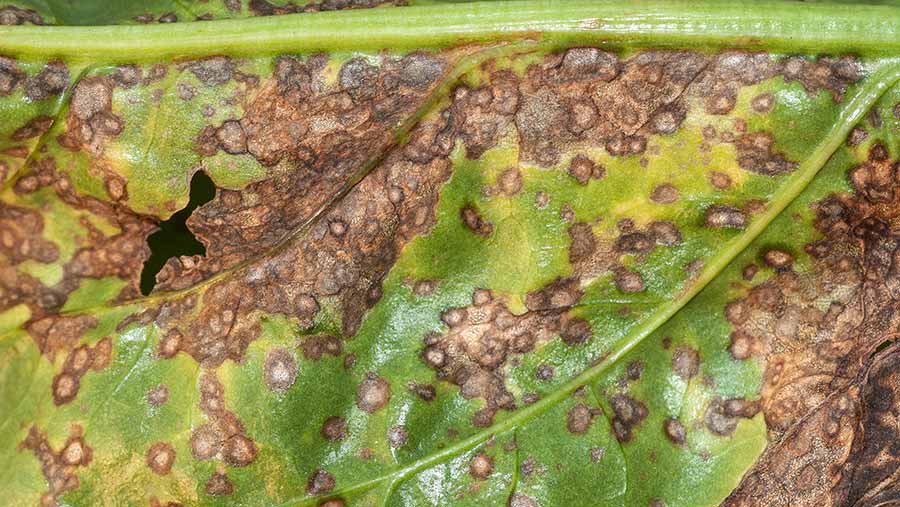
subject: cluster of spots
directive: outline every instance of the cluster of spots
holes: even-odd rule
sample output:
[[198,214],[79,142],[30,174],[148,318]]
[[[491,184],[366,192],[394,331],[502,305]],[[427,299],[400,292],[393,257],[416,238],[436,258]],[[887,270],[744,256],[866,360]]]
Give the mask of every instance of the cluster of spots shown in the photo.
[[[94,159],[101,157],[106,144],[120,134],[125,126],[122,118],[112,112],[112,94],[117,82],[112,76],[92,76],[79,81],[73,89],[66,118],[66,131],[58,136],[57,141],[63,148],[74,151],[83,150]],[[109,195],[114,200],[121,200],[126,197],[124,187],[117,195]],[[99,168],[100,164],[92,164]]]
[[[212,285],[200,296],[193,294],[166,301],[155,313],[154,319],[164,336],[160,344],[160,356],[170,357],[182,350],[207,367],[216,367],[226,359],[240,361],[249,343],[259,335],[259,313],[280,314],[296,319],[302,331],[311,329],[319,308],[318,298],[338,296],[342,312],[342,330],[347,337],[355,333],[364,312],[380,298],[381,280],[394,261],[400,248],[414,236],[427,230],[433,225],[439,185],[448,177],[449,166],[442,162],[417,167],[401,159],[389,159],[342,201],[337,208],[314,224],[307,235],[289,249],[245,268],[242,275]],[[315,360],[325,355],[336,356],[341,355],[343,347],[340,338],[328,335],[307,336],[299,344],[305,358]],[[295,365],[283,358],[270,362],[265,381],[272,390],[289,387]],[[411,198],[391,201],[392,188],[406,189]]]
[[35,101],[42,100],[59,95],[68,88],[70,76],[68,67],[60,61],[52,61],[48,63],[36,74],[29,76],[19,68],[16,60],[10,57],[0,56],[0,96],[7,96],[11,94],[21,85],[25,96],[29,99]]
[[31,9],[22,8],[12,5],[7,5],[0,8],[0,25],[22,25],[28,23],[35,25],[44,25],[43,19],[35,10]]
[[[895,337],[900,318],[896,303],[900,289],[896,260],[900,254],[900,236],[894,227],[898,202],[896,172],[882,143],[872,143],[867,160],[847,172],[855,193],[831,195],[813,204],[815,226],[823,238],[805,245],[812,262],[812,272],[801,275],[794,271],[790,252],[762,256],[775,274],[749,290],[747,296],[728,303],[724,314],[734,327],[729,351],[737,359],[764,357],[766,367],[760,404],[773,443],[724,504],[730,507],[741,505],[844,505],[867,506],[883,505],[898,500],[896,469],[896,410],[900,380],[897,376],[898,354],[896,345],[880,346]],[[753,270],[745,278],[751,281],[757,270]],[[822,302],[830,302],[823,311]]]
[[[415,165],[399,151],[392,153],[334,207],[311,224],[304,234],[286,248],[248,265],[227,279],[215,282],[201,293],[194,292],[167,300],[138,319],[154,321],[162,334],[159,356],[171,357],[182,350],[207,367],[214,368],[227,359],[239,362],[250,342],[259,335],[259,314],[280,314],[295,319],[301,331],[310,330],[320,309],[319,299],[336,297],[341,311],[343,337],[355,334],[365,311],[381,298],[381,281],[396,259],[401,248],[412,238],[429,230],[436,221],[435,212],[441,185],[449,177],[450,165],[446,159],[436,159]],[[306,336],[299,345],[304,356],[310,360],[343,354],[342,339],[329,335]],[[273,391],[287,385],[291,376],[288,361],[270,363],[286,369],[275,376],[271,370],[264,380]]]
[[[531,67],[522,81],[509,71],[492,72],[493,83],[477,89],[457,88],[450,106],[437,119],[415,127],[403,149],[391,151],[362,181],[319,215],[318,209],[377,153],[388,151],[394,141],[391,128],[423,102],[445,71],[446,60],[417,52],[400,59],[383,59],[379,67],[359,58],[346,62],[339,72],[337,90],[324,85],[325,58],[279,58],[273,80],[264,83],[243,117],[212,126],[197,141],[198,152],[249,155],[273,169],[271,177],[240,192],[224,191],[192,218],[191,227],[209,242],[210,259],[199,262],[171,261],[161,277],[159,289],[183,289],[269,249],[314,216],[290,244],[197,292],[175,296],[131,320],[155,324],[162,333],[158,354],[165,359],[183,351],[207,368],[242,359],[249,343],[259,335],[259,314],[283,314],[295,320],[303,331],[311,329],[323,297],[339,301],[344,338],[355,333],[365,311],[381,298],[381,281],[407,242],[433,225],[439,190],[450,174],[449,154],[458,139],[473,158],[496,144],[508,125],[518,129],[524,158],[547,166],[557,162],[568,143],[600,139],[613,156],[643,152],[649,135],[675,132],[686,113],[681,96],[720,66],[715,58],[683,52],[644,52],[625,62],[599,50],[579,47]],[[640,228],[624,223],[614,244],[600,244],[588,223],[572,224],[570,258],[577,273],[527,295],[525,314],[513,315],[504,301],[485,290],[475,292],[471,306],[449,309],[441,316],[448,330],[426,337],[422,358],[442,379],[459,386],[462,396],[486,401],[473,420],[476,426],[489,426],[497,410],[513,410],[517,401],[504,385],[504,370],[512,358],[558,336],[571,347],[591,339],[589,323],[568,313],[581,297],[581,280],[612,270],[620,291],[644,291],[641,275],[617,264],[619,256],[630,255],[640,260],[658,246],[678,245],[682,236],[673,223],[659,221]],[[124,231],[113,238],[104,236],[85,220],[92,246],[78,251],[66,266],[60,293],[30,286],[21,273],[0,277],[0,285],[10,291],[33,290],[29,295],[7,298],[11,303],[35,300],[38,311],[28,328],[43,350],[56,350],[95,324],[76,317],[47,317],[45,309],[58,309],[80,279],[114,275],[124,278],[139,272],[151,223],[101,202],[75,196],[66,177],[57,175],[49,158],[15,183],[15,192],[25,194],[50,186],[68,203],[108,218]],[[230,467],[249,466],[258,450],[235,415],[225,408],[222,385],[211,372],[202,375],[200,407],[210,420],[192,431],[191,452],[198,461],[218,457]],[[96,154],[118,119],[109,109],[111,86],[137,82],[125,67],[110,76],[85,79],[76,87],[61,143]],[[735,140],[745,169],[769,175],[794,169],[773,147],[769,136],[757,133]],[[286,392],[296,381],[297,364],[290,350],[275,348],[267,353],[262,382],[274,393]],[[648,416],[644,403],[622,393],[611,396],[614,435],[626,442]],[[713,434],[730,434],[735,417],[748,417],[755,405],[741,400],[713,401],[704,421]],[[391,400],[391,384],[372,372],[358,384],[356,406],[369,415],[385,408]],[[214,87],[238,76],[231,60],[219,57],[185,65],[203,84]],[[320,335],[306,338],[300,346],[306,359],[342,355],[342,338]],[[705,211],[709,227],[743,228],[747,221],[746,211],[716,204]],[[596,410],[579,403],[567,416],[566,427],[576,435],[587,431]],[[603,167],[575,157],[568,169],[578,183],[603,177]],[[175,456],[161,442],[147,451],[147,464],[157,472],[170,468]],[[513,196],[521,190],[521,175],[515,168],[502,174],[493,193]],[[222,466],[204,486],[209,495],[229,495],[235,489]],[[317,469],[306,484],[310,494],[325,494],[334,487],[334,476]],[[474,208],[460,217],[474,233],[490,235],[493,227]],[[329,418],[321,429],[324,438],[338,441],[347,435],[346,420]],[[760,289],[747,298],[752,311],[773,312],[770,299],[778,296]],[[875,189],[882,176],[875,168],[854,178],[856,186]],[[793,273],[783,254],[766,259],[786,281]],[[679,191],[670,185],[654,189],[655,202],[676,202]],[[684,442],[684,428],[676,421],[666,425],[666,433],[675,443]],[[728,94],[733,82],[716,73],[709,86]],[[690,355],[682,355],[676,370],[682,376],[694,376]],[[435,399],[433,385],[409,386],[424,400]],[[0,60],[0,88],[16,77]],[[107,186],[111,198],[125,197],[125,183]],[[873,224],[862,227],[864,241],[875,242]],[[36,121],[21,132],[23,137],[47,127]],[[755,337],[743,343],[751,350],[764,341]],[[616,106],[608,101],[616,94],[629,98]],[[60,78],[46,69],[43,84]],[[403,441],[401,429],[394,429],[391,442]],[[773,321],[755,318],[746,320],[764,327]],[[165,403],[158,392],[147,401]],[[523,494],[510,499],[528,505]]]
[[[900,240],[891,226],[898,197],[895,193],[894,164],[888,160],[885,148],[877,142],[870,150],[868,160],[848,171],[856,192],[853,196],[833,195],[815,204],[814,226],[824,237],[805,246],[813,262],[813,276],[797,274],[793,268],[793,253],[779,249],[770,249],[761,256],[764,263],[774,271],[773,276],[751,288],[745,296],[728,303],[724,314],[734,328],[729,349],[733,358],[741,360],[756,356],[766,359],[762,406],[770,432],[779,435],[819,404],[832,392],[848,382],[847,377],[858,367],[870,348],[879,345],[873,341],[896,328],[900,318],[894,310],[898,290],[895,260]],[[821,301],[829,302],[827,308],[822,308]]]
[[[740,88],[756,84],[780,74],[801,81],[810,93],[828,89],[840,101],[847,86],[862,77],[858,64],[851,58],[808,60],[792,58],[780,63],[764,53],[728,51],[709,57],[697,53],[676,51],[646,51],[622,61],[612,54],[595,48],[581,47],[550,55],[542,63],[530,65],[516,90],[506,83],[515,84],[514,77],[498,73],[492,77],[503,85],[504,110],[493,115],[476,117],[467,143],[477,157],[485,143],[471,142],[471,138],[488,141],[508,122],[503,115],[514,114],[524,159],[546,167],[556,164],[562,153],[584,145],[601,145],[613,156],[639,155],[645,152],[650,136],[671,134],[678,130],[687,113],[687,102],[694,98],[703,101],[707,114],[726,115],[734,109]],[[771,147],[771,136],[763,131],[737,137],[723,134],[723,140],[735,143],[743,169],[770,175],[791,171],[796,166]],[[775,102],[771,94],[761,94],[752,104],[757,112],[770,112]],[[571,175],[584,184],[591,172],[580,162],[570,166]],[[470,93],[479,104],[490,105],[492,88],[485,87]],[[601,168],[593,177],[603,177]]]
[[897,346],[893,345],[865,360],[861,371],[842,388],[833,392],[771,446],[722,505],[729,507],[748,505],[785,506],[845,506],[873,507],[895,503],[900,497],[898,490],[897,405],[900,401],[900,377],[897,372],[900,361]]
[[504,368],[516,354],[523,354],[533,351],[537,345],[559,336],[570,346],[582,345],[591,338],[591,328],[584,319],[567,315],[568,311],[583,295],[573,279],[555,281],[543,289],[526,295],[526,304],[528,311],[520,315],[513,314],[501,298],[493,296],[490,291],[481,289],[474,292],[471,306],[447,309],[440,317],[447,327],[447,331],[441,334],[428,334],[424,340],[425,347],[421,354],[422,360],[437,373],[437,378],[459,386],[461,395],[467,399],[482,398],[485,402],[484,407],[477,411],[473,421],[476,426],[488,426],[497,410],[513,410],[516,406],[515,398],[505,387]]
[[[482,154],[497,143],[504,134],[508,126],[514,122],[514,116],[520,106],[520,94],[518,90],[518,79],[515,74],[509,71],[491,71],[489,62],[486,69],[490,72],[489,84],[475,88],[459,85],[452,94],[453,103],[442,115],[447,123],[434,127],[432,150],[444,151],[450,149],[457,138],[462,141],[468,158],[475,159],[480,158]],[[419,153],[423,151],[420,146],[413,145],[406,149],[411,152]]]
[[612,396],[610,400],[613,416],[611,423],[613,433],[617,440],[623,443],[631,441],[633,437],[633,430],[641,425],[644,419],[648,416],[649,412],[646,406],[643,402],[623,393],[619,393]]
[[[272,77],[261,84],[252,101],[244,105],[244,117],[227,119],[223,123],[206,127],[196,139],[196,151],[206,157],[222,152],[236,156],[248,154],[267,167],[273,167],[269,177],[240,191],[222,191],[190,217],[187,225],[206,245],[206,257],[186,264],[172,258],[158,276],[157,291],[188,287],[217,272],[264,253],[307,222],[340,193],[347,182],[388,151],[396,141],[394,131],[425,102],[448,68],[447,56],[416,52],[401,58],[383,57],[376,65],[361,57],[349,60],[340,67],[336,84],[328,84],[327,76],[329,60],[326,55],[314,55],[304,60],[290,56],[277,57]],[[202,68],[190,67],[201,81],[215,86],[238,74],[226,57],[205,60]],[[405,193],[400,185],[390,193],[399,202],[406,195],[415,195],[416,189]],[[425,164],[432,160],[432,156],[427,159],[408,157],[409,162]]]
[[[68,294],[77,289],[84,279],[99,279],[111,276],[132,282],[121,291],[120,298],[130,298],[139,294],[139,275],[141,267],[149,252],[144,238],[156,227],[150,219],[137,216],[122,208],[97,199],[78,195],[67,175],[58,172],[53,158],[45,158],[34,163],[30,171],[19,178],[13,186],[13,191],[22,198],[46,188],[52,189],[58,199],[68,206],[86,213],[77,220],[87,233],[82,244],[62,266],[62,278],[54,286],[48,287],[18,267],[24,261],[30,259],[43,263],[59,262],[58,246],[41,238],[45,225],[36,211],[6,203],[0,204],[0,253],[10,262],[0,264],[0,311],[19,304],[28,304],[34,322],[47,318],[56,318],[56,313],[64,304]],[[97,217],[116,227],[120,232],[107,235],[87,216]]]
[[794,56],[786,59],[781,65],[780,72],[788,82],[795,81],[800,82],[809,93],[816,93],[823,90],[830,92],[835,102],[841,101],[848,86],[862,78],[863,72],[857,61],[852,56],[832,57],[821,57],[814,61],[802,57]]
[[103,369],[110,363],[112,352],[112,340],[108,336],[99,341],[92,347],[85,345],[81,345],[71,350],[62,367],[62,371],[53,377],[52,388],[53,401],[57,405],[62,405],[71,402],[77,395],[80,385],[81,378],[90,370],[98,371]]
[[562,153],[575,144],[587,142],[601,145],[613,156],[637,155],[645,152],[648,135],[673,133],[684,118],[684,106],[678,101],[686,86],[695,79],[706,63],[703,55],[686,52],[643,52],[623,62],[613,54],[594,48],[573,48],[565,52],[549,55],[543,62],[529,66],[519,89],[521,96],[515,120],[522,146],[523,158],[543,166],[551,166],[557,163]]
[[28,435],[19,445],[19,449],[31,451],[39,462],[44,476],[48,484],[48,491],[43,494],[40,501],[41,507],[54,507],[58,505],[57,501],[60,496],[79,487],[80,481],[76,474],[79,467],[87,467],[92,459],[92,448],[86,445],[83,435],[83,430],[80,426],[74,425],[70,428],[70,435],[58,451],[53,449],[48,440],[46,433],[33,426],[29,430]]
[[[255,461],[258,451],[255,442],[246,435],[243,424],[234,413],[227,409],[224,398],[224,387],[213,372],[207,371],[200,378],[200,392],[199,407],[208,418],[208,422],[195,427],[191,430],[190,445],[193,458],[199,461],[210,460],[218,456],[224,463],[231,467],[246,467]],[[206,483],[206,492],[211,495],[229,495],[234,491],[226,472],[218,471]],[[174,451],[171,451],[171,461],[175,460]]]
[[775,138],[771,133],[761,131],[742,135],[734,142],[737,153],[739,166],[745,170],[769,176],[773,176],[793,171],[797,168],[798,163],[787,160],[783,154],[774,148]]
[[143,24],[147,24],[156,22],[159,23],[173,23],[178,22],[178,17],[176,13],[172,12],[167,12],[155,17],[154,15],[147,13],[135,16],[133,19],[137,22]]
[[592,179],[599,180],[605,176],[605,168],[601,165],[597,164],[585,155],[577,155],[571,161],[568,170],[569,175],[581,185],[586,185]]
[[[330,11],[363,8],[369,8],[386,5],[402,6],[407,4],[405,0],[323,0],[306,2],[300,6],[290,2],[275,5],[266,0],[250,0],[248,7],[253,15],[260,16],[269,16],[308,12]],[[239,0],[225,0],[225,5],[230,11],[237,12],[241,11],[241,4]]]
[[760,401],[749,401],[742,399],[737,399],[722,400],[718,398],[714,398],[709,404],[704,416],[704,423],[707,429],[712,433],[719,436],[728,436],[732,434],[737,426],[737,418],[745,418],[749,419],[755,416],[760,410]]
[[[182,289],[269,249],[319,210],[356,171],[393,145],[392,128],[424,102],[446,71],[451,56],[414,53],[398,59],[383,57],[377,65],[358,57],[342,64],[335,85],[327,85],[323,76],[329,60],[318,54],[304,60],[287,56],[277,58],[273,77],[264,82],[242,116],[206,127],[196,139],[197,152],[208,157],[220,151],[236,156],[250,154],[266,167],[291,167],[291,171],[270,171],[270,177],[239,192],[222,191],[189,219],[189,226],[208,247],[205,259],[170,260],[159,276],[158,290]],[[461,85],[452,92],[450,105],[435,119],[420,125],[401,150],[408,163],[423,164],[447,158],[457,140],[461,141],[468,158],[478,158],[513,127],[518,133],[522,160],[548,166],[556,164],[563,153],[600,143],[613,155],[642,154],[650,136],[676,132],[687,113],[684,95],[708,97],[713,89],[731,96],[739,87],[757,83],[783,70],[783,65],[762,54],[729,52],[710,57],[690,52],[645,51],[625,61],[596,48],[574,48],[529,66],[522,78],[490,61],[482,66],[488,81],[480,87]],[[755,132],[729,138],[738,151],[741,168],[772,176],[793,170],[797,166],[774,148],[771,134]],[[604,177],[605,169],[585,156],[576,156],[567,168],[579,184]],[[198,77],[213,84],[228,79],[234,68],[226,57],[215,57]],[[521,189],[521,173],[514,169],[504,173],[486,193],[513,195]],[[493,228],[471,204],[460,211],[462,223],[479,235],[490,235]],[[657,199],[672,203],[677,197],[677,189],[662,189]],[[407,193],[391,188],[392,199],[401,200]],[[727,226],[741,226],[732,216]]]
[[869,202],[873,204],[884,204],[891,203],[894,199],[895,187],[900,177],[900,163],[890,160],[886,147],[878,141],[870,147],[868,160],[850,170],[849,177],[854,189],[859,193]]
[[645,291],[645,285],[642,275],[638,272],[625,266],[621,262],[623,256],[631,257],[639,265],[657,246],[671,247],[682,243],[682,233],[671,221],[653,221],[643,229],[636,227],[632,220],[624,219],[618,225],[619,235],[612,244],[597,239],[590,224],[582,222],[575,223],[569,227],[568,232],[571,242],[569,252],[569,260],[575,269],[576,275],[585,281],[590,280],[612,271],[617,289],[624,293],[637,293]]
[[42,115],[38,115],[30,120],[21,127],[15,130],[9,139],[19,142],[38,137],[47,132],[53,123],[53,119],[48,116]]
[[28,260],[32,260],[42,263],[51,263],[57,260],[59,256],[59,250],[54,243],[43,238],[42,234],[44,227],[43,217],[37,210],[10,205],[3,205],[0,209],[0,254],[12,265],[18,264]]

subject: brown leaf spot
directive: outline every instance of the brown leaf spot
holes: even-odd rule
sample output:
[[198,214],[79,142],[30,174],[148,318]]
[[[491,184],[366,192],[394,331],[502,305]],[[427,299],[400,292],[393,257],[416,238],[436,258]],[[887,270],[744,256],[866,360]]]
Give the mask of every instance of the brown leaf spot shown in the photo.
[[775,249],[767,251],[764,255],[764,262],[770,267],[779,270],[785,270],[790,268],[794,261],[794,257],[789,253],[783,250]]
[[229,496],[233,494],[234,490],[233,484],[225,473],[217,471],[210,478],[206,483],[205,488],[206,494],[212,496]]
[[475,234],[486,237],[491,235],[493,231],[493,224],[483,218],[476,207],[470,204],[463,207],[460,211],[460,216],[465,227]]
[[258,451],[254,442],[247,437],[241,434],[237,434],[231,436],[225,440],[222,450],[224,461],[232,467],[244,467],[252,463],[255,459]]
[[269,390],[278,393],[286,392],[295,382],[298,372],[296,361],[291,353],[282,347],[277,347],[272,349],[267,353],[263,369],[264,381]]
[[671,418],[664,421],[664,430],[667,437],[671,442],[679,446],[684,445],[686,438],[686,430],[680,421],[676,419]]
[[679,198],[680,194],[676,187],[670,184],[663,184],[654,188],[650,195],[651,202],[652,201],[659,204],[670,204],[676,202]]
[[164,405],[168,401],[169,397],[169,392],[166,386],[161,384],[156,387],[150,390],[146,393],[146,397],[147,401],[151,406],[158,407]]
[[593,420],[594,414],[591,408],[586,405],[580,403],[575,405],[567,412],[566,423],[566,427],[569,432],[576,435],[581,435],[587,432]]
[[307,493],[311,495],[316,495],[325,494],[331,491],[335,485],[335,480],[333,475],[322,469],[316,469],[308,479],[306,489]]
[[166,475],[170,472],[176,458],[176,453],[172,445],[166,442],[157,442],[150,447],[146,454],[146,462],[149,468],[155,473],[159,475]]
[[320,432],[323,438],[333,442],[343,440],[347,435],[347,424],[344,418],[337,416],[329,416],[323,423]]
[[746,227],[747,223],[747,218],[744,212],[739,209],[730,206],[718,205],[713,205],[706,209],[705,218],[705,222],[708,227],[720,229],[742,229]]
[[371,414],[386,407],[391,397],[391,392],[390,385],[387,381],[371,372],[360,384],[357,390],[356,404],[359,409],[367,413]]
[[698,374],[700,361],[699,353],[695,349],[688,347],[678,347],[675,351],[672,357],[671,364],[673,371],[681,378],[686,381],[692,378]]
[[476,480],[484,480],[488,478],[493,471],[493,458],[482,452],[475,455],[472,459],[469,466],[469,474]]
[[221,436],[213,424],[204,424],[197,427],[192,430],[190,439],[191,451],[194,458],[201,461],[211,459],[217,455],[221,447]]

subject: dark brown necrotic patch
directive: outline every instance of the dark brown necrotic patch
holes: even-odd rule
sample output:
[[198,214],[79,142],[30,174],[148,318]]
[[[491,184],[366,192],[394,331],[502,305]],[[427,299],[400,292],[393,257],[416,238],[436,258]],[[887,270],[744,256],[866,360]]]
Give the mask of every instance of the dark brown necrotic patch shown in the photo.
[[48,489],[42,496],[40,505],[57,505],[58,500],[61,496],[78,488],[81,483],[77,474],[79,468],[87,467],[91,463],[93,455],[92,448],[85,444],[84,432],[80,425],[72,425],[70,429],[70,435],[59,450],[54,450],[49,443],[46,433],[33,426],[29,429],[27,437],[19,444],[19,449],[31,451],[40,464],[42,472],[48,484]]
[[566,429],[571,433],[577,435],[582,435],[586,433],[590,427],[596,411],[584,404],[580,403],[575,405],[567,412],[566,421]]
[[478,235],[486,237],[490,236],[493,231],[493,224],[483,218],[479,211],[475,206],[470,204],[463,207],[460,211],[460,216],[465,227],[472,232]]
[[324,421],[320,430],[320,433],[324,439],[334,442],[342,440],[347,436],[348,432],[347,422],[343,417],[335,416],[330,416]]
[[310,476],[307,481],[306,490],[309,495],[319,495],[329,493],[335,486],[336,482],[334,476],[330,473],[322,469],[316,469]]
[[225,472],[217,471],[206,481],[205,490],[206,494],[212,496],[229,496],[233,494],[235,487]]
[[614,415],[612,419],[612,425],[613,433],[619,442],[630,442],[633,436],[633,429],[641,424],[649,413],[647,408],[644,403],[625,394],[615,394],[610,401]]
[[592,331],[588,323],[583,319],[569,315],[569,310],[582,295],[576,280],[560,279],[526,296],[527,313],[516,315],[511,312],[503,299],[481,289],[474,291],[471,306],[447,309],[441,316],[447,330],[440,334],[432,333],[425,336],[421,359],[436,372],[437,378],[458,386],[463,397],[467,399],[482,398],[487,403],[475,416],[473,423],[477,425],[489,425],[496,410],[513,410],[516,406],[515,398],[505,386],[504,368],[516,355],[532,352],[536,346],[559,336],[569,345],[576,346],[591,340]]
[[31,9],[22,8],[12,5],[7,5],[0,8],[0,25],[22,25],[28,23],[35,25],[44,25],[43,19],[35,10]]
[[[252,99],[244,108],[244,116],[206,127],[196,140],[196,151],[205,158],[221,152],[228,156],[252,156],[271,170],[263,180],[238,191],[222,191],[187,222],[208,249],[205,257],[187,267],[170,262],[161,275],[160,286],[166,289],[186,288],[222,270],[262,255],[316,215],[366,165],[378,161],[390,165],[402,162],[420,165],[395,169],[409,173],[420,172],[435,159],[447,160],[456,131],[451,126],[445,138],[435,139],[448,125],[430,123],[414,129],[405,148],[393,150],[398,127],[407,128],[407,122],[445,73],[451,55],[415,52],[400,58],[384,57],[373,63],[361,58],[350,59],[339,69],[337,82],[331,83],[328,57],[320,54],[303,59],[290,56],[277,57],[273,74],[256,85],[241,83],[242,87],[253,88]],[[247,81],[242,75],[237,62],[220,58],[192,62],[183,68],[197,75],[200,81],[213,86],[231,79]],[[408,205],[399,205],[403,195],[420,195],[406,187],[407,181],[389,181],[398,215],[423,202],[417,199]],[[343,236],[344,248],[378,231],[361,227],[357,233]],[[380,210],[370,221],[381,221],[386,211]],[[339,217],[349,227],[360,224]]]

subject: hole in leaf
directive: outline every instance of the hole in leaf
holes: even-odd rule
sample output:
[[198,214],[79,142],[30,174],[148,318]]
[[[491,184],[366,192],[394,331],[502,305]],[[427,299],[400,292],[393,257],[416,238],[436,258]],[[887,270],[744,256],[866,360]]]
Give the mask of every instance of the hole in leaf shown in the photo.
[[880,344],[876,347],[875,354],[876,354],[884,350],[893,344],[896,341],[893,339],[889,339],[885,340]]
[[147,242],[152,254],[145,262],[141,275],[140,289],[142,294],[146,296],[152,291],[156,283],[156,276],[170,258],[185,255],[205,255],[205,247],[186,226],[186,221],[195,209],[211,201],[215,195],[215,186],[212,180],[202,171],[197,171],[191,179],[189,203],[184,208],[159,224],[160,229],[149,236]]

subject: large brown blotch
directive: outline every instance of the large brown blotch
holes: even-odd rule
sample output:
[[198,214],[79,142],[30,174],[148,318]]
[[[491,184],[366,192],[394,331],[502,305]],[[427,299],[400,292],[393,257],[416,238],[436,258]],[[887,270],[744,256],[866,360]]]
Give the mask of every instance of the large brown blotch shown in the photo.
[[[304,60],[287,56],[277,58],[273,75],[261,84],[240,120],[211,126],[198,139],[198,152],[205,156],[213,155],[220,149],[226,152],[245,151],[269,168],[266,178],[239,191],[220,190],[214,199],[193,213],[187,225],[206,246],[206,257],[184,261],[172,258],[158,275],[156,290],[170,290],[188,287],[216,273],[262,255],[306,223],[330,201],[335,198],[371,163],[384,157],[395,144],[397,127],[412,116],[426,101],[450,67],[451,52],[432,54],[416,52],[401,58],[384,58],[377,67],[360,58],[344,62],[335,85],[326,84],[328,58],[324,55],[315,55]],[[412,134],[413,143],[420,134]]]
[[319,300],[335,297],[341,309],[342,333],[346,338],[355,334],[364,314],[380,297],[381,281],[396,260],[402,247],[414,237],[428,231],[436,221],[435,212],[441,187],[450,175],[450,164],[446,159],[437,158],[425,163],[412,163],[403,150],[395,150],[332,209],[318,218],[307,231],[273,255],[259,259],[220,281],[213,282],[199,297],[193,294],[171,299],[161,306],[155,321],[165,336],[171,336],[172,348],[160,352],[164,358],[183,350],[207,367],[215,367],[227,359],[240,362],[249,343],[259,335],[259,316],[266,314],[280,314],[295,320],[302,330],[310,329],[319,310]]
[[42,431],[35,426],[31,426],[26,437],[19,445],[19,450],[26,450],[31,451],[40,464],[44,476],[47,481],[48,489],[41,497],[40,505],[57,505],[57,499],[61,496],[76,489],[81,485],[77,473],[79,468],[87,467],[91,463],[93,454],[92,449],[85,443],[83,427],[74,424],[70,428],[70,435],[59,450],[54,450],[50,444],[46,432]]
[[[9,202],[0,203],[0,249],[15,260],[12,265],[0,267],[0,311],[22,303],[31,309],[32,322],[55,315],[65,303],[68,295],[79,287],[84,280],[114,277],[124,280],[126,284],[119,297],[125,300],[139,295],[140,274],[144,261],[150,254],[145,238],[157,227],[148,217],[138,216],[119,206],[77,193],[68,176],[57,170],[55,159],[49,157],[34,161],[29,172],[22,175],[13,186],[14,193]],[[61,202],[72,209],[82,227],[86,230],[87,238],[76,249],[71,259],[64,264],[62,280],[49,288],[16,267],[19,261],[29,258],[45,263],[58,262],[58,247],[53,243],[41,238],[45,222],[35,213],[13,203],[31,203],[33,193],[49,188]],[[120,231],[108,235],[96,227],[89,216],[116,226]]]
[[[731,302],[724,312],[735,328],[730,349],[734,358],[764,357],[766,364],[761,405],[769,429],[770,447],[725,504],[730,505],[874,505],[893,498],[895,460],[900,448],[894,448],[896,422],[888,412],[898,411],[894,393],[900,381],[891,371],[898,364],[896,346],[871,359],[884,341],[895,339],[900,317],[897,298],[900,293],[899,263],[900,231],[896,226],[900,208],[894,182],[875,177],[853,177],[869,169],[882,156],[876,152],[867,162],[850,170],[849,175],[857,193],[850,195],[832,195],[814,204],[816,227],[823,237],[805,247],[812,259],[812,272],[800,274],[784,269],[749,291],[747,297]],[[831,302],[825,310],[821,309],[821,301]]]
[[722,504],[727,507],[748,506],[795,507],[843,506],[868,507],[891,505],[900,499],[900,421],[897,416],[900,400],[900,348],[894,345],[868,359],[861,371],[847,386],[834,392],[772,445],[743,480],[741,484]]
[[851,195],[832,195],[816,203],[814,224],[823,237],[807,245],[806,250],[812,258],[812,271],[800,274],[788,268],[779,270],[769,279],[750,289],[746,296],[729,303],[724,314],[734,327],[730,352],[737,360],[759,355],[767,360],[762,393],[763,409],[771,435],[777,437],[819,404],[833,391],[844,388],[882,337],[892,332],[900,323],[896,299],[900,294],[899,264],[895,262],[900,244],[900,230],[895,226],[900,209],[893,183],[877,178],[852,178],[875,163],[871,160],[849,171],[858,193]]
[[424,339],[424,348],[421,353],[422,360],[436,372],[437,378],[458,386],[463,397],[467,399],[482,398],[486,405],[475,414],[473,423],[477,426],[488,426],[497,410],[511,410],[517,407],[515,398],[505,385],[505,368],[518,355],[529,353],[541,344],[560,336],[568,346],[579,346],[591,339],[591,328],[583,319],[569,315],[568,310],[577,303],[582,294],[573,280],[562,280],[550,284],[543,289],[532,293],[526,299],[529,311],[520,315],[512,314],[503,298],[493,296],[489,290],[479,289],[474,292],[471,305],[448,309],[440,316],[447,328],[444,333],[427,335]]

